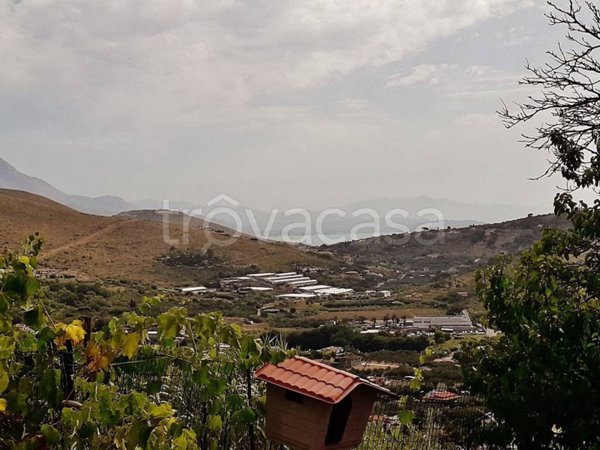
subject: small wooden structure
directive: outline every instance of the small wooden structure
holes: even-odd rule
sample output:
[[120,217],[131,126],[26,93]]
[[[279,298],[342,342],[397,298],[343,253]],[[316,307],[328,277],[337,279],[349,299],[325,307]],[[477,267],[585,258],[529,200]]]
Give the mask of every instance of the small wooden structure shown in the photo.
[[267,364],[254,373],[257,378],[267,383],[267,403],[266,436],[272,441],[287,445],[296,450],[318,450],[351,449],[360,445],[375,401],[379,391],[392,396],[391,392],[355,375],[303,357],[295,357],[276,365]]

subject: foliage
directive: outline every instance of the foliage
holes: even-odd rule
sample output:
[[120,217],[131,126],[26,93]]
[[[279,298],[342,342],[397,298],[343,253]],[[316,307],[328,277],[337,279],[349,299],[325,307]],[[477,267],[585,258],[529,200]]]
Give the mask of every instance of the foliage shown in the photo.
[[[249,377],[254,368],[266,361],[279,362],[289,354],[281,348],[242,334],[239,327],[227,323],[217,314],[206,314],[190,317],[182,307],[152,315],[161,302],[159,298],[145,298],[138,309],[114,318],[100,331],[91,334],[80,320],[56,324],[48,314],[35,273],[38,253],[43,243],[37,235],[30,237],[22,254],[10,253],[0,259],[0,448],[34,449],[57,448],[84,449],[158,449],[235,448],[241,436],[253,432],[262,410],[260,393],[249,389]],[[154,330],[157,338],[151,339]]]
[[343,325],[326,325],[321,327],[301,332],[290,333],[287,337],[287,341],[291,346],[314,350],[330,346],[349,346],[363,352],[374,352],[380,350],[388,350],[395,351],[399,350],[420,352],[429,346],[429,340],[426,336],[410,337],[366,334],[362,334],[350,327]]
[[596,194],[600,183],[599,128],[598,116],[600,96],[598,88],[600,69],[596,54],[600,46],[600,11],[594,3],[569,1],[566,8],[551,4],[550,24],[567,26],[568,48],[549,52],[551,62],[540,68],[532,68],[524,83],[542,88],[542,95],[521,106],[517,113],[502,111],[509,127],[538,118],[543,121],[533,136],[525,136],[528,147],[548,150],[555,156],[547,173],[560,173],[570,187],[555,197],[555,213],[569,219],[572,227],[567,231],[550,230],[513,265],[509,258],[501,257],[497,263],[479,275],[479,293],[489,312],[489,324],[503,333],[496,341],[473,347],[464,354],[467,363],[465,373],[468,383],[475,393],[483,394],[497,419],[496,436],[507,443],[513,440],[523,449],[552,448],[600,448],[600,282],[600,201],[597,197],[592,205],[575,201],[573,191],[592,188]]

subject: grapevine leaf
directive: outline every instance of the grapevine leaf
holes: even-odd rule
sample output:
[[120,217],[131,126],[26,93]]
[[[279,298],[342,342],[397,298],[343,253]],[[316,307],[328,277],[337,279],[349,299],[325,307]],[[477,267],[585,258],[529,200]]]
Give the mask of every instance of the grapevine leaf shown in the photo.
[[138,352],[138,348],[140,340],[140,336],[139,333],[133,333],[126,336],[123,341],[123,354],[130,359]]
[[164,403],[160,405],[151,405],[149,409],[150,416],[153,418],[165,418],[173,416],[173,410],[170,404]]
[[221,416],[215,415],[213,415],[209,417],[208,422],[208,429],[214,432],[217,432],[221,430],[223,425]]

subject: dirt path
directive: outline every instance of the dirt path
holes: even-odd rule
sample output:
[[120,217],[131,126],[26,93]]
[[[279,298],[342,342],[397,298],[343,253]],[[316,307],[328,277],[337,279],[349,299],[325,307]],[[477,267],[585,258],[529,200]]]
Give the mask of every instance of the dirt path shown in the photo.
[[88,244],[95,241],[100,237],[109,233],[116,229],[116,228],[125,221],[120,220],[110,224],[91,234],[69,243],[42,253],[40,256],[40,260],[50,258],[59,254],[80,246]]

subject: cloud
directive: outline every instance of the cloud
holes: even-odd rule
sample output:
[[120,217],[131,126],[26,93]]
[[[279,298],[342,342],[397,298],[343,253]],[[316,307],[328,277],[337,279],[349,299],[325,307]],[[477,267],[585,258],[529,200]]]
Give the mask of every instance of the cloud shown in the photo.
[[412,68],[409,74],[395,74],[388,77],[387,87],[408,87],[417,85],[420,86],[434,86],[439,84],[448,77],[448,72],[456,70],[458,66],[454,64],[421,64]]
[[[30,121],[53,122],[52,110],[59,105],[67,117],[82,127],[124,129],[164,126],[190,126],[247,119],[260,105],[261,97],[324,86],[360,68],[383,66],[420,51],[435,40],[448,36],[485,19],[513,12],[527,5],[527,0],[450,0],[431,2],[416,2],[407,0],[367,1],[290,1],[270,2],[165,0],[88,2],[81,0],[14,1],[4,0],[1,7],[3,22],[0,28],[0,58],[11,63],[0,72],[0,100],[8,100],[8,104],[35,103]],[[436,84],[436,77],[430,78],[429,83]]]
[[420,64],[405,72],[391,75],[387,77],[386,88],[431,88],[444,95],[448,98],[471,96],[485,97],[490,96],[498,97],[504,95],[523,92],[523,88],[517,84],[522,74],[496,68],[488,65],[471,65],[443,64]]
[[[449,43],[485,21],[515,20],[531,0],[355,0],[251,1],[233,0],[108,0],[100,2],[77,0],[0,0],[0,117],[0,153],[24,170],[47,179],[65,191],[93,195],[113,193],[131,198],[168,197],[202,201],[224,191],[250,205],[334,203],[381,195],[436,195],[451,195],[457,180],[468,177],[473,167],[456,164],[456,174],[444,173],[448,162],[461,161],[460,155],[479,143],[459,141],[474,116],[454,123],[444,105],[432,112],[440,102],[455,103],[467,113],[469,109],[493,111],[495,105],[472,102],[478,96],[514,85],[516,76],[492,65],[472,65],[434,49],[441,43]],[[431,129],[440,130],[436,141],[431,141]],[[484,196],[486,189],[468,191]]]

